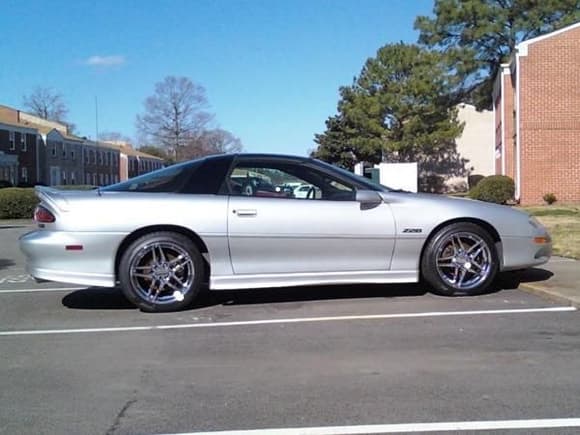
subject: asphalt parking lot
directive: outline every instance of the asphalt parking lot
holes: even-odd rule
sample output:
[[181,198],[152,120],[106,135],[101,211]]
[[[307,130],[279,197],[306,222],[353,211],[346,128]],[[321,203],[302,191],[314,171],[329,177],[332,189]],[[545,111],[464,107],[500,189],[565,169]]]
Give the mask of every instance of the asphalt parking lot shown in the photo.
[[258,430],[264,433],[294,434],[299,433],[382,433],[412,431],[491,430],[508,433],[511,427],[521,433],[577,433],[580,427],[580,316],[573,308],[555,304],[507,285],[499,291],[479,297],[450,299],[432,295],[419,285],[315,287],[293,289],[205,293],[190,311],[166,314],[144,314],[131,307],[115,289],[86,289],[52,283],[37,285],[26,276],[16,242],[18,237],[30,227],[0,227],[0,433],[144,434]]

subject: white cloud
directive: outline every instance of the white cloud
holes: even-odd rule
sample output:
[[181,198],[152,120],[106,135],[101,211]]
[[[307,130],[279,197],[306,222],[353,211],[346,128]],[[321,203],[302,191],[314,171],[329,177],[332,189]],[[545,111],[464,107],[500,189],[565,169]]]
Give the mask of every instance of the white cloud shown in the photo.
[[103,67],[116,66],[124,64],[126,60],[124,56],[118,55],[103,56],[97,55],[93,55],[84,61],[85,65],[92,66]]

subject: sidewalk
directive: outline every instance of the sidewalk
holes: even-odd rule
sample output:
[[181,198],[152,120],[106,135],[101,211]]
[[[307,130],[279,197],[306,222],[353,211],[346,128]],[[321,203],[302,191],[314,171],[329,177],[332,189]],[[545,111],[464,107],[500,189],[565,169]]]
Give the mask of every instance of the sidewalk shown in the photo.
[[517,272],[521,289],[548,299],[580,308],[580,261],[559,257],[553,257],[547,264],[525,271]]

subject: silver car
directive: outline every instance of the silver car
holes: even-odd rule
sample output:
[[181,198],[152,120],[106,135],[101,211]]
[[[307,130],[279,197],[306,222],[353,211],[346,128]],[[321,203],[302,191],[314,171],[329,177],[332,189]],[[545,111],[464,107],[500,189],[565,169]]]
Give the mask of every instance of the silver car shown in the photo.
[[[127,298],[144,311],[154,312],[179,310],[189,306],[205,283],[213,290],[352,283],[411,283],[424,279],[436,293],[447,295],[480,294],[488,288],[498,272],[526,268],[547,262],[551,254],[551,240],[545,228],[527,214],[509,207],[451,197],[396,191],[317,160],[289,156],[240,154],[214,156],[171,166],[115,185],[90,191],[60,191],[44,187],[36,187],[41,201],[34,214],[38,229],[23,236],[19,243],[27,259],[27,270],[34,278],[91,286],[120,287]],[[293,183],[309,185],[318,193],[297,199],[291,189],[275,189]]]

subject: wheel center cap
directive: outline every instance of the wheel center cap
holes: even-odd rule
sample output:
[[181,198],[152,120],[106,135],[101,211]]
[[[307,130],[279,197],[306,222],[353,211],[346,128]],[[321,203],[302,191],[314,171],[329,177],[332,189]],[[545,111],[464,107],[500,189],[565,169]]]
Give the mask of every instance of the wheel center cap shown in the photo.
[[164,263],[162,264],[158,264],[154,266],[152,271],[154,276],[159,279],[164,279],[170,276],[170,269],[168,264]]

